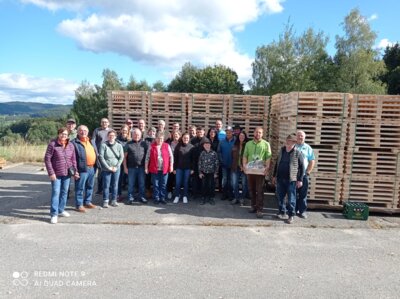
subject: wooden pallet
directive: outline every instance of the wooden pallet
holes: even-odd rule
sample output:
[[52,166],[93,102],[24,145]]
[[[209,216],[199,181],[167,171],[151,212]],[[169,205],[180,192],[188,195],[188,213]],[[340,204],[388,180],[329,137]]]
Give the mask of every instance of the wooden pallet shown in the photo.
[[148,96],[148,104],[149,114],[159,113],[163,113],[168,114],[168,113],[177,114],[186,114],[187,108],[188,95],[179,93],[164,93],[158,92],[160,93],[150,93]]
[[285,94],[279,93],[281,94],[276,94],[271,97],[270,102],[270,116],[273,117],[279,117],[281,113],[281,108],[283,101],[285,97]]
[[344,171],[344,166],[345,152],[344,148],[319,148],[313,147],[315,157],[315,161],[314,172],[321,173],[327,173],[343,175]]
[[330,173],[318,172],[313,172],[310,178],[310,183],[308,193],[308,199],[313,200],[326,201],[330,203],[337,203],[340,201],[341,197],[342,180],[343,176]]
[[354,119],[385,120],[400,120],[400,95],[375,95],[355,94],[351,102],[351,112],[349,117]]
[[366,147],[389,148],[400,148],[400,117],[397,121],[379,120],[357,120],[349,122],[348,144],[352,147]]
[[220,118],[226,117],[228,109],[228,104],[230,96],[229,95],[209,94],[188,94],[188,115],[220,115]]
[[354,201],[363,202],[370,205],[385,208],[396,208],[397,206],[400,194],[400,177],[386,176],[368,176],[351,174],[353,175],[345,175],[343,180],[342,201]]
[[238,116],[246,116],[251,118],[254,115],[269,115],[269,98],[265,96],[236,95],[231,95],[228,99],[228,114]]
[[349,114],[350,108],[350,99],[352,98],[352,94],[338,93],[303,92],[292,92],[285,95],[281,101],[281,104],[279,108],[280,112],[280,117],[302,116],[309,117],[332,118],[345,118]]
[[219,114],[215,115],[209,114],[199,114],[195,113],[197,114],[189,114],[188,119],[188,125],[192,125],[204,127],[206,132],[206,135],[209,128],[215,127],[215,124],[217,120],[222,120],[222,123],[225,124],[227,123],[227,117],[224,115]]
[[121,127],[123,125],[124,125],[127,119],[131,119],[133,122],[135,128],[139,119],[143,119],[147,122],[147,114],[145,113],[138,113],[130,112],[127,110],[111,110],[113,111],[109,111],[109,116],[108,116],[110,123],[110,127],[118,131]]
[[109,110],[124,111],[128,111],[131,113],[146,113],[148,100],[148,92],[140,91],[109,91],[108,94],[108,106]]
[[400,150],[394,150],[379,148],[367,148],[357,147],[355,148],[348,148],[346,152],[345,164],[344,171],[347,174],[371,176],[396,176],[400,177]]

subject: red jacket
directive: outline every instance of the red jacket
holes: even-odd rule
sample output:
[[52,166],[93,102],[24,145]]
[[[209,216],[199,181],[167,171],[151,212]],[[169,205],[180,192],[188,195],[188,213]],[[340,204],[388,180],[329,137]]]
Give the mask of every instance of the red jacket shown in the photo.
[[[149,160],[149,164],[148,167],[149,173],[152,173],[157,174],[158,172],[158,156],[157,145],[155,142],[151,144]],[[169,171],[170,163],[169,148],[168,150],[169,145],[168,144],[164,142],[161,146],[161,155],[163,159],[163,174],[167,174]]]

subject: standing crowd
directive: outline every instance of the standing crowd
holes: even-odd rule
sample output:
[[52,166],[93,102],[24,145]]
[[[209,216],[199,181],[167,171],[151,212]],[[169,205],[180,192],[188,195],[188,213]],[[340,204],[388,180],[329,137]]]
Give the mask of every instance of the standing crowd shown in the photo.
[[[313,169],[315,161],[313,150],[305,141],[305,133],[300,131],[287,137],[285,146],[280,149],[276,163],[272,168],[270,144],[263,138],[264,132],[262,127],[255,128],[251,140],[240,126],[228,126],[224,128],[221,120],[217,120],[214,127],[210,128],[206,134],[204,127],[190,125],[185,133],[181,133],[182,129],[179,123],[174,123],[170,131],[166,129],[164,120],[158,120],[158,128],[146,128],[145,120],[140,119],[135,127],[129,118],[118,132],[111,128],[107,118],[102,118],[100,127],[95,129],[90,139],[88,127],[82,124],[76,129],[75,119],[69,119],[65,127],[59,129],[57,138],[51,141],[47,148],[44,159],[52,187],[50,214],[52,223],[58,223],[58,217],[67,217],[71,215],[65,210],[71,179],[75,182],[74,195],[76,211],[82,213],[97,207],[92,202],[97,172],[97,193],[103,197],[102,208],[117,207],[122,200],[131,205],[137,202],[147,204],[150,197],[154,204],[165,204],[169,201],[186,204],[191,200],[198,200],[201,205],[208,203],[214,206],[216,186],[221,193],[221,200],[229,200],[232,205],[239,204],[243,206],[247,197],[251,203],[250,213],[255,213],[257,218],[263,218],[265,176],[269,176],[276,187],[276,193],[279,209],[277,216],[288,223],[292,223],[296,214],[302,218],[306,218],[307,196],[310,174]],[[122,198],[122,191],[127,186],[127,198]]]

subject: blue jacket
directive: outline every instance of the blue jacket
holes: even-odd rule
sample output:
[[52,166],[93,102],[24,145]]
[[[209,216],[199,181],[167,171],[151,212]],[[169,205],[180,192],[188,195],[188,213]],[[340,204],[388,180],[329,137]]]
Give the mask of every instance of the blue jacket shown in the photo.
[[222,167],[227,168],[231,168],[232,160],[232,149],[234,145],[235,141],[235,137],[233,137],[229,142],[226,137],[225,139],[224,139],[219,142],[218,151],[218,156]]
[[[84,145],[81,142],[78,137],[73,140],[72,141],[73,146],[74,144],[77,162],[78,173],[84,172],[88,171],[86,159],[86,154]],[[96,168],[98,161],[98,151],[96,146],[89,140],[89,141],[92,145],[96,154],[96,162],[94,166]]]

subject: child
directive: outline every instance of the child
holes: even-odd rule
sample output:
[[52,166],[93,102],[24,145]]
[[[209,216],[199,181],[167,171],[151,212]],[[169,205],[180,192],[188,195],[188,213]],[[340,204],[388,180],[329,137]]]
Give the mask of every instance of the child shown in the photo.
[[204,205],[208,201],[211,205],[215,204],[214,198],[215,188],[215,183],[214,179],[218,177],[219,162],[217,153],[211,149],[211,144],[209,138],[203,138],[200,144],[204,147],[204,151],[201,152],[198,165],[199,171],[199,177],[202,181],[202,192],[203,198],[201,204]]

